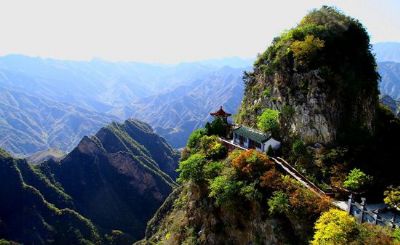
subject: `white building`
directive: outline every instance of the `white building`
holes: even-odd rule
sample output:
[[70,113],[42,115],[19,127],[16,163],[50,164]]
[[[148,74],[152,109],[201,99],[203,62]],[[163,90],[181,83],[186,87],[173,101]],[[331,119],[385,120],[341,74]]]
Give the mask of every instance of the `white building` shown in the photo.
[[266,133],[247,127],[243,126],[239,126],[233,130],[233,143],[241,146],[247,149],[255,149],[261,152],[267,152],[268,148],[270,147],[274,150],[280,149],[281,143],[273,138],[270,133]]

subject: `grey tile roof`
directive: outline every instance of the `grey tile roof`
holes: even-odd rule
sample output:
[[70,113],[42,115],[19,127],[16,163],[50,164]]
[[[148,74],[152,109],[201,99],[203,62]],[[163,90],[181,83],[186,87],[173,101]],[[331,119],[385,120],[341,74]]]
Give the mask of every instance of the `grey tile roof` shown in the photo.
[[233,132],[237,134],[250,139],[254,141],[259,143],[263,143],[267,141],[267,140],[271,138],[271,134],[269,133],[265,133],[258,130],[253,129],[245,126],[240,126],[240,127],[233,130]]

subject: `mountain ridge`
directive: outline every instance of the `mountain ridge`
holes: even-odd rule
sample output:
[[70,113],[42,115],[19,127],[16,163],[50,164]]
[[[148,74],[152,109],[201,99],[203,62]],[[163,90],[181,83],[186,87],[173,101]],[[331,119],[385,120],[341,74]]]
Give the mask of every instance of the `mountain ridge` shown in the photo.
[[[93,136],[84,136],[73,150],[60,160],[50,159],[38,165],[28,164],[25,159],[16,160],[4,151],[0,151],[0,168],[7,165],[7,161],[15,162],[14,167],[21,177],[19,178],[2,170],[0,174],[7,174],[10,183],[19,183],[23,181],[22,186],[26,185],[41,198],[28,198],[29,201],[19,204],[20,209],[34,210],[34,215],[44,217],[45,223],[41,223],[34,218],[32,222],[39,222],[37,227],[44,227],[48,223],[47,229],[60,229],[59,232],[49,232],[44,228],[35,232],[36,239],[31,238],[26,226],[19,224],[14,229],[20,233],[10,234],[6,230],[13,226],[9,221],[5,206],[0,206],[0,220],[5,220],[4,226],[0,226],[0,236],[10,240],[24,243],[32,241],[39,244],[47,244],[46,239],[52,239],[60,244],[65,244],[58,236],[66,236],[67,241],[82,245],[85,241],[74,240],[75,233],[90,244],[112,244],[111,240],[116,239],[124,244],[129,244],[141,238],[144,234],[146,223],[163,201],[176,186],[175,179],[176,175],[175,170],[179,156],[168,144],[164,139],[155,134],[150,125],[131,119],[121,123],[112,123],[102,128]],[[86,222],[93,231],[93,235],[87,235],[86,228],[79,223],[61,223],[65,226],[70,225],[75,232],[68,236],[56,224],[58,219],[54,218],[47,220],[46,209],[34,209],[43,205],[48,206],[57,213],[64,212],[69,216],[73,215]],[[0,200],[6,200],[6,191],[16,192],[17,186],[3,185],[0,189]],[[22,211],[23,217],[31,217]],[[33,226],[30,222],[26,222],[28,226]],[[13,197],[19,198],[14,192]]]

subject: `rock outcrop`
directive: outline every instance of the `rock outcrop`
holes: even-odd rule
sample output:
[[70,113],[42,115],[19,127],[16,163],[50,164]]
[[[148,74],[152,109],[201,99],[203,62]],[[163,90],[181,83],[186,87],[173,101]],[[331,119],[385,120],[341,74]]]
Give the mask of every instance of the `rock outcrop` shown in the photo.
[[333,144],[339,141],[347,141],[349,136],[370,135],[374,133],[374,123],[378,99],[377,83],[379,78],[374,57],[371,52],[368,34],[359,22],[338,12],[334,8],[324,7],[319,10],[315,10],[305,17],[298,26],[276,38],[266,52],[260,55],[255,63],[253,72],[245,74],[245,96],[237,120],[240,123],[256,126],[257,118],[266,107],[281,111],[282,138],[299,137],[307,143],[319,142],[326,144]]

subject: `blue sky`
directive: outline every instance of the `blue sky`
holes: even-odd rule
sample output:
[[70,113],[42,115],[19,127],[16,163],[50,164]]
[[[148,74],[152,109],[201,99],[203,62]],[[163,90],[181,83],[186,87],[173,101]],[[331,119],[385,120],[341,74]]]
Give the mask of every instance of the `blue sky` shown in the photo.
[[296,25],[305,14],[312,9],[325,5],[336,6],[347,14],[359,19],[366,27],[370,34],[372,42],[393,41],[400,41],[400,0],[274,0],[148,0],[24,0],[1,0],[0,5],[0,27],[1,33],[0,56],[13,53],[62,59],[85,60],[96,58],[115,60],[171,63],[233,56],[246,57],[254,57],[268,46],[272,39],[284,30]]

